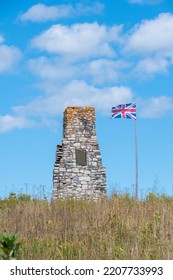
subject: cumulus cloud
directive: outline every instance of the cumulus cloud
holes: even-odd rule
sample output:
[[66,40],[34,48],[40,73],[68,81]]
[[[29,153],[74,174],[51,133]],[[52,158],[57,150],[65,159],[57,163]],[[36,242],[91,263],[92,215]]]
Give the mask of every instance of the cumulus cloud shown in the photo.
[[149,20],[145,20],[140,24],[135,26],[135,27],[132,31],[127,41],[127,44],[125,50],[131,52],[138,54],[143,54],[162,53],[165,55],[169,55],[170,52],[173,53],[173,15],[169,13],[161,13],[163,14],[159,14],[159,16],[154,19]]
[[71,12],[72,8],[72,6],[68,5],[69,6],[64,5],[54,6],[47,6],[43,4],[40,3],[35,5],[30,8],[24,13],[19,16],[19,19],[23,21],[43,22],[45,21],[58,19],[59,18],[67,17]]
[[165,96],[162,96],[158,97],[150,98],[142,102],[142,105],[140,109],[139,116],[143,118],[158,118],[162,117],[167,113],[165,112],[172,111],[173,109],[173,99],[169,97]]
[[[13,115],[0,116],[0,131],[4,132],[14,128],[34,127],[38,124],[31,119],[38,119],[40,124],[53,126],[53,119],[56,115],[61,114],[67,106],[94,106],[98,112],[108,115],[113,104],[127,103],[134,100],[134,93],[128,86],[111,86],[120,80],[122,71],[127,70],[130,66],[132,72],[141,76],[145,75],[152,76],[160,72],[165,73],[168,71],[168,67],[173,63],[173,40],[171,36],[173,29],[173,15],[167,13],[158,15],[155,19],[149,20],[145,20],[136,26],[126,35],[122,33],[122,25],[112,27],[96,23],[82,23],[74,24],[70,26],[59,24],[54,25],[31,40],[31,46],[36,49],[44,53],[38,57],[28,60],[27,65],[31,73],[37,77],[38,79],[35,85],[41,94],[26,104],[13,107]],[[173,109],[173,102],[171,98],[164,96],[142,101],[139,107],[139,116],[145,118],[153,118],[164,115],[168,111]],[[18,50],[14,47],[10,47],[0,44],[0,59],[1,57],[1,47],[12,50]],[[120,46],[126,46],[121,54]],[[0,40],[3,44],[3,36],[0,36]],[[0,61],[1,67],[4,55]],[[17,53],[12,57],[17,58]],[[136,62],[132,63],[132,57]],[[53,18],[48,13],[47,16]]]
[[45,22],[51,20],[55,20],[70,17],[74,17],[83,15],[94,14],[100,14],[103,12],[104,6],[101,2],[96,1],[92,3],[92,4],[88,6],[84,6],[84,5],[79,3],[73,6],[71,5],[64,5],[48,6],[41,3],[36,4],[31,7],[24,13],[19,16],[19,19],[22,21],[43,22]]
[[47,82],[40,85],[46,94],[35,99],[27,105],[14,107],[13,110],[17,115],[38,115],[42,116],[43,115],[54,116],[58,114],[62,114],[63,110],[68,106],[77,106],[75,105],[84,106],[95,106],[97,110],[103,113],[108,113],[112,106],[112,102],[119,104],[119,103],[130,102],[133,97],[133,93],[131,89],[123,86],[115,87],[98,88],[88,84],[84,81],[74,80],[70,82],[65,86],[61,87],[54,85],[54,87],[50,86]]
[[8,114],[0,117],[0,133],[4,133],[16,129],[31,128],[41,126],[48,126],[54,129],[57,128],[57,120],[55,123],[54,117],[58,115],[63,113],[64,109],[68,106],[94,106],[98,112],[108,115],[113,104],[117,104],[121,103],[130,102],[133,98],[133,93],[131,89],[127,87],[122,86],[116,87],[108,87],[100,88],[89,84],[84,81],[80,80],[74,80],[63,86],[59,87],[59,84],[54,83],[54,84],[46,82],[39,85],[41,90],[45,93],[37,97],[27,104],[19,106],[14,106],[12,109],[13,114],[11,115]]
[[56,58],[48,58],[43,56],[36,59],[32,59],[28,61],[28,66],[31,72],[31,73],[44,80],[54,81],[55,80],[60,82],[61,84],[70,80],[75,79],[80,79],[86,80],[95,85],[103,85],[107,84],[114,83],[120,78],[122,70],[126,68],[129,69],[129,64],[121,60],[114,60],[103,58],[94,59],[87,61],[74,62],[70,62],[60,58],[54,57]]
[[99,58],[100,59],[93,60],[89,62],[84,70],[84,74],[90,77],[93,84],[100,85],[107,83],[113,83],[117,82],[120,78],[122,70],[128,68],[129,68],[129,64],[122,60],[113,60],[109,59]]
[[154,57],[152,58],[148,58],[140,60],[137,64],[135,70],[135,72],[139,75],[143,76],[144,72],[146,74],[145,77],[151,76],[158,73],[167,73],[168,68],[169,64],[169,63],[166,59],[158,57]]
[[37,76],[42,79],[47,80],[53,81],[54,80],[62,82],[73,78],[78,76],[82,73],[79,68],[81,67],[71,63],[69,63],[64,59],[58,58],[56,57],[52,58],[48,58],[44,56],[42,56],[35,59],[30,59],[27,64],[31,73]]
[[17,48],[13,46],[9,46],[2,44],[4,45],[0,45],[0,73],[7,71],[12,69],[21,58],[22,56],[21,51]]
[[8,114],[3,116],[1,114],[0,119],[0,133],[6,132],[11,130],[14,129],[19,129],[33,127],[35,124],[35,122],[27,119],[25,117],[17,116],[13,116]]
[[136,57],[137,64],[136,62],[135,72],[143,74],[142,73],[153,76],[154,74],[161,73],[166,73],[168,69],[173,63],[173,14],[167,13],[161,13],[156,18],[148,20],[144,20],[139,24],[138,24],[131,30],[126,38],[126,44],[123,50],[126,55]]
[[115,55],[115,52],[111,44],[119,41],[120,37],[119,34],[122,30],[122,26],[118,26],[108,27],[104,25],[100,25],[97,23],[86,23],[82,24],[75,24],[71,26],[67,26],[59,24],[53,26],[32,40],[32,46],[40,50],[45,51],[52,53],[61,55],[65,55],[73,59],[78,59],[90,57],[96,56],[94,57],[102,56],[111,57]]

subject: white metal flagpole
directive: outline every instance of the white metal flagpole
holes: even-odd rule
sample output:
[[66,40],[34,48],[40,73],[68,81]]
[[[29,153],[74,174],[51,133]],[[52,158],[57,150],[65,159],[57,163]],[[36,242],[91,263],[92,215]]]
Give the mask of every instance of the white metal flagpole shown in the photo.
[[135,147],[136,161],[136,187],[135,185],[136,189],[136,200],[138,200],[138,186],[139,188],[138,183],[138,148],[137,133],[137,120],[135,120],[134,123],[135,138]]

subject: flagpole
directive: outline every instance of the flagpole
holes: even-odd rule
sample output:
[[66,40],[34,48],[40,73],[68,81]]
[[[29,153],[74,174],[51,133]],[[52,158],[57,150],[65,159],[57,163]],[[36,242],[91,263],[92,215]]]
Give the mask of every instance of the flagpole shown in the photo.
[[138,148],[137,133],[137,120],[135,120],[134,123],[135,139],[135,147],[136,163],[136,182],[135,186],[136,194],[136,200],[138,200],[138,187],[139,189],[138,182]]

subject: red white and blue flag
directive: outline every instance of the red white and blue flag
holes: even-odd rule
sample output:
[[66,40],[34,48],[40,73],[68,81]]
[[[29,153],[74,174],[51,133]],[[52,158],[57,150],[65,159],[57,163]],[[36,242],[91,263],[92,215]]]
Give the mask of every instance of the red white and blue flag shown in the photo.
[[134,101],[133,103],[123,104],[112,107],[112,118],[125,118],[132,119],[136,120],[136,104]]

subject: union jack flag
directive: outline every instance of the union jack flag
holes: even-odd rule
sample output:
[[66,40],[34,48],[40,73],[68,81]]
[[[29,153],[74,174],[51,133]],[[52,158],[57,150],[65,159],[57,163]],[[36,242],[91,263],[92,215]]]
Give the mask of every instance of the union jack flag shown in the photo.
[[132,119],[136,120],[136,104],[134,101],[133,103],[123,104],[112,107],[112,118],[125,118]]

